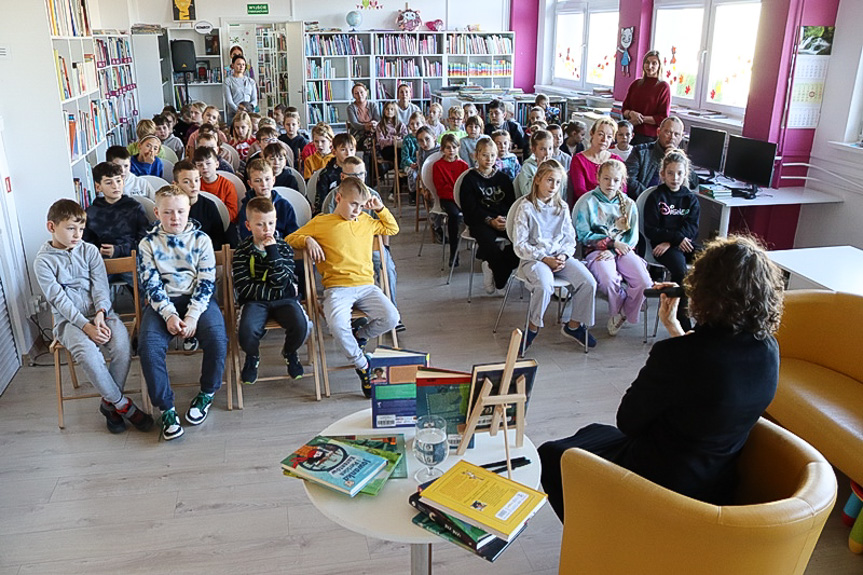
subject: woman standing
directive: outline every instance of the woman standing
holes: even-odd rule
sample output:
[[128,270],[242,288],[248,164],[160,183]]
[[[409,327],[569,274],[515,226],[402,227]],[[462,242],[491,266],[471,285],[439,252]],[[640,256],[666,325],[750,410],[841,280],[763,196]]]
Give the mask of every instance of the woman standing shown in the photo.
[[662,67],[658,51],[653,50],[646,53],[643,59],[643,76],[631,84],[622,105],[624,119],[629,120],[635,128],[635,135],[631,143],[634,145],[652,141],[656,139],[658,127],[661,123],[670,113],[671,93],[669,84],[660,79]]
[[380,114],[376,106],[368,101],[368,92],[364,84],[358,83],[353,86],[352,91],[353,102],[347,106],[348,126],[349,133],[354,136],[357,143],[357,151],[364,151],[363,155],[367,174],[373,173],[370,166],[371,159],[369,153],[372,149],[372,141],[376,127],[380,121]]
[[232,57],[231,66],[231,74],[226,77],[224,82],[226,107],[226,118],[229,125],[237,111],[238,105],[243,102],[248,102],[252,108],[257,108],[257,90],[255,82],[249,77],[244,74],[247,66],[246,60],[242,54],[237,54]]
[[598,119],[591,128],[589,147],[572,158],[569,175],[574,197],[569,198],[570,210],[574,205],[576,200],[585,194],[597,188],[598,184],[598,170],[601,165],[611,159],[623,161],[619,156],[609,151],[609,147],[614,140],[617,129],[617,123],[607,115]]

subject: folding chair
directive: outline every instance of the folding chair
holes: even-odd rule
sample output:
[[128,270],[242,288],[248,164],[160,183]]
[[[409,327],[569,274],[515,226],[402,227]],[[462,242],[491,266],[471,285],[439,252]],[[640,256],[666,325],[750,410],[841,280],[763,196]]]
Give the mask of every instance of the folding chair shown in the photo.
[[180,160],[172,148],[166,146],[162,146],[161,149],[162,157],[163,161],[167,160],[175,164]]
[[[429,191],[432,196],[433,204],[431,208],[427,210],[426,223],[421,238],[421,242],[418,253],[418,257],[421,257],[424,242],[430,228],[431,215],[441,217],[443,226],[446,227],[448,220],[448,214],[442,209],[435,185],[433,179],[433,165],[442,158],[441,152],[435,152],[427,158],[423,165],[420,175],[421,180],[424,188]],[[441,270],[445,270],[446,260],[446,250],[447,234],[443,233],[442,244]]]
[[153,175],[143,175],[138,178],[145,180],[150,185],[151,191],[148,197],[151,199],[154,199],[156,191],[165,186],[171,185],[167,179],[157,176]]
[[237,196],[237,206],[240,206],[247,193],[247,189],[241,178],[235,174],[225,171],[217,170],[217,174],[222,176],[231,181],[234,186],[235,192]]
[[401,178],[407,178],[407,173],[401,169],[399,160],[402,146],[402,140],[400,139],[396,141],[395,150],[395,164],[393,168],[394,176],[393,193],[396,206],[398,210],[399,218],[402,216],[401,193]]
[[316,199],[317,189],[317,184],[322,168],[312,173],[309,179],[305,184],[306,185],[305,194],[310,204],[314,207]]
[[139,203],[144,208],[145,214],[148,220],[148,223],[152,224],[156,222],[157,218],[155,212],[156,203],[150,198],[143,196],[136,195],[131,197]]
[[285,169],[289,169],[297,182],[298,186],[298,190],[302,195],[307,196],[307,187],[306,182],[301,172],[294,168],[287,165]]
[[[100,393],[75,393],[67,395],[63,387],[63,380],[61,358],[61,353],[65,353],[73,390],[81,389],[76,370],[76,365],[70,351],[66,348],[55,338],[50,345],[49,349],[53,355],[58,408],[58,425],[60,429],[65,429],[64,412],[64,402],[73,400],[95,398],[101,397]],[[136,269],[136,252],[132,251],[129,257],[110,259],[104,260],[107,274],[132,273],[133,277],[132,291],[134,299],[138,300],[138,285]],[[134,337],[140,324],[140,316],[136,307],[135,313],[132,319],[130,327],[130,339]],[[142,389],[130,392],[135,393],[141,392],[145,398],[141,401],[143,405],[149,404],[146,390],[142,381]],[[130,390],[123,390],[127,395]]]
[[[655,191],[656,187],[654,186],[643,191],[636,200],[636,206],[640,223],[639,232],[644,240],[646,248],[644,256],[644,259],[648,266],[648,272],[652,271],[657,274],[661,274],[661,281],[668,281],[670,275],[668,269],[657,261],[654,256],[649,241],[644,233],[644,210],[646,202],[649,196]],[[659,296],[646,295],[646,299],[643,308],[643,318],[644,328],[643,343],[647,343],[648,339],[648,303],[649,299],[657,299],[657,309],[653,334],[649,337],[656,337],[658,332],[659,314]],[[654,277],[653,273],[650,277]]]
[[234,147],[227,143],[222,143],[220,146],[220,157],[228,156],[225,158],[228,164],[235,170],[239,169],[240,162],[240,158],[238,153]]
[[173,180],[173,174],[174,162],[166,159],[162,159],[163,169],[163,174],[162,179],[168,180],[169,176]]
[[[374,174],[378,190],[380,192],[383,177],[388,176],[396,180],[397,176],[398,150],[395,146],[395,157],[394,164],[387,174],[382,174],[383,170],[390,166],[390,163],[382,158],[378,152],[377,147],[376,139],[372,138],[372,149],[370,153],[372,154]],[[395,194],[396,187],[397,183],[390,183],[390,189],[391,193]]]

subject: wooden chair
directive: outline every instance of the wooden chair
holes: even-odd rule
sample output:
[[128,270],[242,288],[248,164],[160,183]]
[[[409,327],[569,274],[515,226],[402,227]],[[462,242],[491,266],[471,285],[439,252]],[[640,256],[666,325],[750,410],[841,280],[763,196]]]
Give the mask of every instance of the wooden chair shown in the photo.
[[[63,379],[61,359],[61,354],[65,353],[68,368],[73,389],[78,390],[80,385],[76,370],[76,364],[70,351],[62,345],[59,340],[54,339],[48,348],[53,355],[58,408],[58,425],[60,429],[65,429],[64,412],[64,402],[73,400],[95,398],[101,398],[100,394],[96,392],[84,393],[74,393],[67,395],[63,387]],[[104,260],[107,274],[132,273],[133,278],[132,293],[136,302],[138,298],[138,285],[136,263],[136,253],[133,249],[129,257],[110,259]],[[130,339],[134,336],[140,324],[140,316],[136,305],[135,315],[131,318],[130,333]],[[132,393],[142,392],[146,399],[142,400],[143,405],[149,403],[145,387],[138,390],[133,390]],[[126,389],[124,393],[130,393]]]
[[[399,218],[402,216],[401,193],[401,178],[407,178],[407,172],[400,167],[400,161],[399,161],[402,145],[402,140],[400,139],[396,141],[395,150],[395,164],[393,168],[394,174],[393,191],[395,204],[398,210]],[[407,191],[409,194],[409,187]]]
[[[435,185],[433,179],[433,165],[442,158],[441,152],[435,152],[427,158],[422,167],[419,180],[421,180],[424,188],[429,191],[432,196],[433,204],[431,208],[427,210],[426,223],[421,238],[421,242],[418,253],[418,257],[421,257],[423,247],[430,228],[430,216],[436,215],[442,219],[442,225],[446,227],[448,220],[448,214],[442,209]],[[447,233],[443,232],[442,243],[441,271],[445,269],[446,261],[446,251]]]
[[[218,299],[218,288],[213,296],[217,298],[217,302],[225,321],[225,329],[229,339],[222,383],[222,387],[226,388],[228,410],[233,410],[233,390],[231,386],[231,350],[230,339],[235,330],[235,326],[230,313],[232,306],[232,295],[227,288],[226,276],[228,275],[226,266],[229,262],[229,246],[225,245],[219,250],[214,251],[216,267],[216,275],[215,282],[216,286],[221,286],[221,297]],[[143,394],[143,407],[146,412],[152,414],[152,406],[146,388],[146,381],[142,375],[141,379]],[[168,348],[167,356],[199,354],[204,350],[198,350],[191,352],[180,349],[174,350]],[[135,316],[140,319],[142,315],[141,305],[150,305],[146,301],[142,302],[140,298],[135,297]],[[177,383],[171,380],[171,388],[194,386],[200,386],[200,382]]]

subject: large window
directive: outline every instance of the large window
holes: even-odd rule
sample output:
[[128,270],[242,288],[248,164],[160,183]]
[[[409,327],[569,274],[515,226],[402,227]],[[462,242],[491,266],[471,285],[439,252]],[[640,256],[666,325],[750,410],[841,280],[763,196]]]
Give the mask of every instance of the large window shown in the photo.
[[674,102],[688,106],[743,113],[747,102],[761,6],[759,0],[656,0],[652,46],[660,52],[662,64],[662,79],[670,83]]
[[613,87],[617,47],[618,21],[617,0],[597,0],[593,1],[561,0],[555,4],[554,29],[555,47],[553,73],[553,83],[572,88],[580,88],[596,86]]

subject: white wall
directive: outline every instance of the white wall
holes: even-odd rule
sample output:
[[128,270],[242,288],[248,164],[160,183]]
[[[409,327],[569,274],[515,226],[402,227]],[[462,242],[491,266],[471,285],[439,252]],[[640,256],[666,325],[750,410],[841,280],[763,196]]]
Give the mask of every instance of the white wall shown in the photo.
[[[443,20],[447,29],[463,28],[469,24],[478,24],[485,30],[506,30],[509,26],[509,2],[505,0],[475,0],[470,2],[455,0],[410,0],[409,7],[420,11],[423,22],[438,19]],[[345,18],[346,13],[357,8],[358,0],[332,0],[325,2],[314,0],[269,0],[269,14],[265,16],[247,17],[262,22],[301,20],[318,21],[322,27],[337,27],[347,29]],[[247,18],[245,1],[227,0],[197,0],[197,19],[209,21],[218,26],[221,19]],[[137,6],[129,6],[133,24],[139,22],[173,25],[170,3],[166,1],[136,2]],[[361,10],[363,17],[362,29],[394,29],[398,10],[405,7],[404,1],[378,0],[384,7],[379,10]],[[113,24],[113,15],[102,13],[102,27],[117,27],[122,24]],[[112,0],[99,0],[104,5]],[[123,0],[113,0],[118,3]]]
[[[795,247],[806,247],[849,244],[863,249],[863,149],[856,149],[829,143],[859,140],[863,105],[863,36],[859,32],[863,24],[863,3],[858,0],[842,0],[839,7],[834,43],[824,94],[821,119],[816,132],[810,163],[824,168],[860,184],[860,190],[848,185],[838,185],[810,182],[807,186],[844,197],[844,203],[827,206],[810,206],[802,208],[795,239]],[[810,177],[830,178],[810,169]]]

